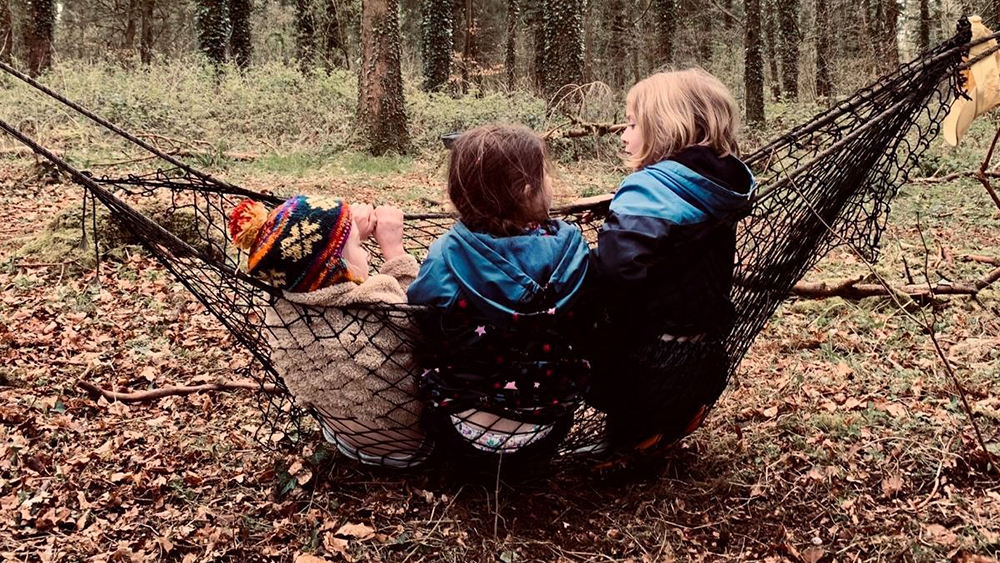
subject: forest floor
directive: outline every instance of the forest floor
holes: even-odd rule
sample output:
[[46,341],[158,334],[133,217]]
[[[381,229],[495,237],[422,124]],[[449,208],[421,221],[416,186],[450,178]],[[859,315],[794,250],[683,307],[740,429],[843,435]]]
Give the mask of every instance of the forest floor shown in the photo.
[[[608,474],[572,469],[517,482],[467,481],[430,472],[398,473],[367,469],[332,455],[315,436],[300,450],[269,450],[253,439],[261,420],[257,397],[248,391],[188,395],[139,404],[94,401],[76,386],[81,378],[110,389],[131,390],[229,379],[248,356],[187,291],[138,248],[125,245],[96,268],[76,249],[81,190],[24,156],[0,160],[0,436],[0,558],[6,561],[426,561],[790,561],[800,563],[843,561],[992,561],[1000,552],[1000,473],[980,450],[967,414],[928,337],[909,315],[936,315],[935,333],[969,396],[976,422],[994,454],[1000,452],[1000,286],[983,290],[977,298],[955,297],[902,310],[886,298],[789,300],[765,328],[707,423],[655,465]],[[906,284],[906,268],[919,284],[928,273],[933,280],[971,280],[994,267],[961,259],[966,254],[1000,256],[1000,214],[980,185],[967,178],[950,182],[906,185],[895,201],[878,270],[892,283]],[[211,171],[252,188],[316,192],[397,203],[410,210],[434,209],[443,198],[443,157],[372,161],[347,152],[320,165],[273,154]],[[620,173],[586,161],[558,166],[560,198],[611,191]],[[816,282],[865,275],[868,269],[847,251],[836,250],[806,277]],[[71,243],[54,235],[53,224],[77,235]]]

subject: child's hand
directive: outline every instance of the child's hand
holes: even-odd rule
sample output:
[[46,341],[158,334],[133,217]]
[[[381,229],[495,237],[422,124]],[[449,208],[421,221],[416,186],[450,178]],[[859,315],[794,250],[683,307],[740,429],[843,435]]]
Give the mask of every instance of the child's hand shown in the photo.
[[359,237],[361,241],[367,240],[375,229],[377,220],[373,206],[369,204],[357,203],[351,204],[351,211],[356,225],[359,231]]
[[389,206],[378,206],[373,212],[377,226],[374,233],[374,237],[380,248],[386,261],[406,254],[403,245],[403,212],[397,208]]

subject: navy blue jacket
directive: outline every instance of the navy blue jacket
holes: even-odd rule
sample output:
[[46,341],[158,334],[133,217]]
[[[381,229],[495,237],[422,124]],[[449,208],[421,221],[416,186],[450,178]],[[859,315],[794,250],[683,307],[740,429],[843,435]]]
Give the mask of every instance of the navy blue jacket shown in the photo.
[[602,300],[609,324],[618,335],[628,338],[655,337],[667,333],[677,336],[702,334],[721,338],[730,330],[734,310],[730,300],[735,254],[735,224],[749,212],[750,200],[756,186],[751,171],[734,156],[720,158],[708,147],[690,147],[673,157],[629,175],[621,184],[610,205],[610,210],[592,258],[597,284],[596,297]]

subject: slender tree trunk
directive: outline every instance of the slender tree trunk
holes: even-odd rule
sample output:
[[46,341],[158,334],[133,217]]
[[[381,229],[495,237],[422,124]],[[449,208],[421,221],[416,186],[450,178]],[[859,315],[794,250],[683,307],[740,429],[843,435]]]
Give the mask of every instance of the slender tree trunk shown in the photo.
[[735,26],[735,18],[733,17],[734,5],[733,0],[724,0],[722,6],[724,10],[723,17],[723,21],[724,29],[727,33],[732,31]]
[[762,55],[761,0],[744,0],[745,22],[745,101],[746,119],[748,123],[763,123],[765,119],[764,106],[764,73]]
[[677,6],[675,0],[655,0],[656,14],[655,13],[657,45],[656,54],[658,61],[657,66],[663,66],[672,64],[674,60],[675,36],[677,25]]
[[311,0],[296,0],[295,20],[297,53],[298,58],[303,71],[307,70],[313,65],[315,58],[315,20],[313,12]]
[[519,5],[518,0],[507,0],[507,23],[505,57],[506,85],[508,89],[512,91],[515,87],[516,83],[516,42],[519,13]]
[[54,28],[54,2],[50,0],[25,0],[25,7],[24,34],[27,54],[28,71],[31,76],[35,76],[49,69],[52,63],[52,47]]
[[544,89],[545,79],[545,24],[544,26],[546,0],[527,0],[526,18],[532,33],[533,56],[532,61],[532,75],[536,88],[540,91]]
[[[608,68],[608,80],[611,86],[617,89],[623,88],[625,84],[625,64],[628,57],[627,47],[631,43],[627,27],[626,0],[608,0],[606,17],[610,24],[611,32],[606,52],[606,64]],[[632,48],[633,53],[637,53],[638,49]],[[632,74],[636,74],[635,69]]]
[[465,28],[462,58],[461,73],[462,93],[466,91],[468,86],[470,73],[475,65],[475,18],[473,8],[473,0],[466,0],[464,14]]
[[361,40],[362,60],[359,70],[359,100],[357,121],[367,140],[372,154],[380,155],[390,151],[405,152],[409,144],[400,62],[400,38],[397,0],[362,0]]
[[830,43],[830,26],[829,7],[825,1],[819,0],[816,4],[816,23],[814,32],[816,49],[816,93],[818,97],[827,98],[832,94],[832,85],[829,67],[829,60],[832,55]]
[[251,62],[252,52],[251,27],[250,19],[252,11],[252,0],[230,0],[230,18],[232,29],[230,37],[230,52],[236,66],[242,70],[249,68]]
[[13,19],[9,4],[10,0],[0,0],[0,61],[8,64],[12,61],[13,41]]
[[147,65],[151,64],[154,38],[154,24],[153,20],[155,4],[155,0],[142,0],[140,15],[140,59],[143,65]]
[[137,25],[137,21],[139,14],[139,0],[129,0],[126,15],[126,26],[122,38],[121,49],[131,51],[134,47]]
[[699,58],[698,62],[700,66],[707,69],[711,66],[713,55],[713,39],[716,35],[713,31],[713,24],[715,21],[715,17],[713,13],[709,11],[708,6],[701,7],[701,13],[697,15],[699,32],[698,37]]
[[[918,38],[918,48],[920,52],[926,52],[930,47],[930,40],[931,18],[929,6],[929,0],[919,0],[919,15]],[[1000,10],[1000,0],[995,4]]]
[[423,4],[422,25],[422,55],[424,86],[425,91],[439,91],[448,84],[451,71],[451,61],[453,45],[453,19],[452,0],[424,0]]
[[798,22],[799,14],[799,0],[779,0],[778,5],[779,32],[781,37],[781,46],[780,55],[782,67],[782,88],[786,97],[791,100],[796,100],[798,95],[799,34]]
[[772,97],[776,100],[780,99],[782,94],[781,83],[781,76],[778,65],[779,54],[779,50],[776,31],[776,21],[777,17],[775,0],[758,0],[758,5],[762,5],[766,7],[762,14],[767,38],[766,44],[762,43],[766,50],[764,55],[768,62],[770,74],[770,85]]
[[545,35],[545,76],[546,94],[552,95],[566,85],[582,83],[584,72],[584,41],[583,32],[585,0],[546,0],[544,17]]
[[899,6],[896,0],[880,0],[880,9],[881,13],[880,24],[881,33],[879,37],[881,44],[879,51],[881,56],[879,60],[883,63],[882,72],[889,72],[896,69],[899,63],[898,23],[899,15]]
[[225,63],[229,33],[229,25],[228,2],[224,0],[198,0],[196,16],[198,27],[199,48],[215,66],[219,66]]
[[328,72],[338,66],[337,60],[342,57],[343,62],[349,69],[349,64],[348,57],[344,56],[344,43],[342,33],[343,26],[341,20],[341,15],[338,9],[337,0],[326,0],[325,4],[322,35],[323,45],[323,55],[324,63]]

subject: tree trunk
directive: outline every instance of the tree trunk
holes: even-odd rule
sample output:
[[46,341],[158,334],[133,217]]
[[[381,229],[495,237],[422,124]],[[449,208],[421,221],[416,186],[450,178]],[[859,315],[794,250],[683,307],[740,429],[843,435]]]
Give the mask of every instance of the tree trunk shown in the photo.
[[54,29],[54,2],[50,0],[26,0],[25,5],[24,37],[27,54],[28,71],[31,76],[35,76],[49,69],[52,63],[52,45]]
[[453,0],[424,0],[423,4],[422,25],[422,57],[424,80],[424,90],[429,91],[439,91],[448,84],[451,70],[451,61],[453,45]]
[[372,154],[380,155],[390,151],[404,152],[409,144],[400,62],[400,38],[397,0],[362,0],[361,40],[362,60],[359,70],[359,100],[357,121],[367,140]]
[[746,119],[748,123],[763,123],[765,119],[764,108],[764,76],[762,56],[761,17],[761,0],[745,0],[744,4],[745,10],[745,93]]
[[798,27],[799,9],[799,0],[779,0],[778,6],[779,31],[781,38],[781,47],[780,54],[782,69],[782,89],[787,99],[796,101],[798,93],[799,31]]
[[722,6],[724,10],[723,15],[723,19],[724,29],[727,33],[732,31],[735,26],[735,19],[733,15],[734,7],[733,0],[725,0]]
[[527,5],[525,18],[528,23],[532,33],[533,58],[532,59],[532,74],[537,90],[543,90],[545,82],[545,28],[544,24],[545,16],[545,5],[548,0],[527,0]]
[[139,7],[139,0],[129,0],[126,13],[126,26],[122,38],[122,42],[120,46],[123,50],[131,51],[134,47]]
[[829,60],[832,55],[830,43],[830,26],[829,7],[825,1],[819,0],[816,4],[816,23],[815,27],[816,55],[816,93],[818,97],[827,98],[832,94],[832,84],[829,67]]
[[152,55],[154,38],[153,15],[154,17],[155,0],[142,0],[140,15],[141,32],[140,39],[140,57],[142,64],[149,65],[152,60]]
[[711,66],[713,55],[713,39],[715,35],[713,32],[713,24],[715,20],[715,15],[709,11],[708,6],[703,6],[697,17],[699,31],[698,35],[699,39],[698,44],[699,58],[698,62],[700,66],[707,69]]
[[13,21],[12,14],[10,9],[9,0],[0,0],[0,61],[8,64],[12,61],[13,39]]
[[464,15],[465,27],[461,67],[461,85],[463,93],[467,91],[469,80],[470,72],[475,65],[475,20],[472,0],[465,0],[465,6]]
[[655,19],[657,24],[656,28],[657,44],[656,56],[659,60],[657,66],[664,66],[672,64],[674,60],[674,38],[677,26],[677,13],[675,0],[656,0],[656,10]]
[[[918,47],[920,52],[926,52],[930,47],[930,41],[931,19],[929,5],[929,0],[919,0],[919,16],[918,39]],[[1000,10],[1000,0],[995,4]]]
[[198,27],[199,48],[215,66],[219,66],[225,63],[229,32],[229,25],[228,4],[227,0],[198,0],[196,16]]
[[297,54],[302,70],[307,71],[313,64],[315,56],[315,22],[311,0],[296,0],[295,19]]
[[247,69],[250,65],[252,53],[251,26],[250,20],[252,9],[252,0],[230,0],[230,18],[232,29],[230,37],[230,53],[236,66],[242,70]]
[[899,7],[896,0],[879,0],[879,7],[878,28],[880,32],[877,38],[879,42],[878,54],[882,73],[890,72],[898,67],[899,61],[898,27]]
[[758,0],[758,5],[762,4],[768,8],[763,11],[763,20],[764,30],[767,36],[767,40],[766,45],[762,40],[762,51],[764,46],[767,49],[764,55],[768,61],[770,74],[770,85],[772,97],[776,100],[780,99],[782,94],[781,83],[781,77],[778,66],[779,52],[776,30],[776,0]]
[[[611,32],[606,51],[606,62],[608,74],[608,82],[614,89],[622,89],[625,84],[625,65],[628,55],[627,46],[631,43],[627,27],[626,0],[609,0],[607,6],[606,21],[610,23]],[[638,49],[631,49],[637,53]]]
[[507,24],[506,39],[505,60],[506,82],[507,88],[512,91],[515,87],[516,83],[516,34],[518,25],[519,11],[519,7],[518,0],[507,0]]
[[585,0],[545,0],[544,26],[545,30],[545,92],[551,96],[567,84],[582,84],[584,73],[584,41],[583,32]]

